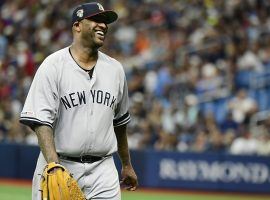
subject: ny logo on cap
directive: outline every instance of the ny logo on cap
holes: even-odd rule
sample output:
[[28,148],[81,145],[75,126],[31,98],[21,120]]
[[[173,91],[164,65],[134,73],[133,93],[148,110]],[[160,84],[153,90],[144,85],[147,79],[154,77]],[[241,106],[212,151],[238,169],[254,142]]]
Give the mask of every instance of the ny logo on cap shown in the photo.
[[103,6],[99,3],[97,3],[97,7],[98,5],[99,10],[104,11],[104,10]]
[[76,12],[77,16],[81,18],[82,16],[83,18],[83,13],[84,13],[83,9],[81,9]]

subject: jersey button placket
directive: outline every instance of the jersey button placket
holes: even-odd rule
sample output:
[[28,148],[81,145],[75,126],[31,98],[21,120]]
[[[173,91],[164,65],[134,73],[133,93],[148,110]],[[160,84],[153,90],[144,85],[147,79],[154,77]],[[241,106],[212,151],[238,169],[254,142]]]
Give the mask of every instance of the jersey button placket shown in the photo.
[[88,135],[90,143],[89,144],[88,149],[92,149],[93,137],[93,127],[94,125],[93,120],[94,122],[93,115],[93,106],[94,106],[92,101],[91,101],[88,112],[89,125],[88,126]]
[[[90,143],[89,144],[88,149],[92,149],[94,145],[94,128],[95,126],[93,112],[94,114],[94,106],[95,106],[93,97],[90,93],[90,99],[91,99],[90,101],[88,113],[89,117],[89,131],[88,129],[89,139]],[[90,79],[90,90],[92,90],[96,82],[96,70],[93,71],[92,79]]]
[[[93,124],[94,120],[93,115],[94,103],[93,103],[94,101],[90,91],[90,97],[89,107],[87,112],[88,112],[89,125],[88,126],[88,134],[89,142],[88,149],[90,150],[92,149],[94,140],[93,136],[94,130],[93,132],[94,128],[94,122]],[[90,87],[89,89],[91,90],[93,87],[95,80],[90,80]],[[92,79],[94,79],[93,77]]]

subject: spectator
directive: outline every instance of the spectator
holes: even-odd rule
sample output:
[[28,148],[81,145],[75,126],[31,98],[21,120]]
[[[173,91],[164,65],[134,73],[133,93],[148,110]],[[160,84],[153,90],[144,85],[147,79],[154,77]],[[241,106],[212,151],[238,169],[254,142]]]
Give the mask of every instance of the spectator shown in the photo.
[[229,102],[229,109],[232,113],[233,120],[237,123],[243,123],[248,124],[251,116],[257,111],[257,104],[255,100],[249,97],[248,96],[246,90],[242,89],[237,92],[235,97]]
[[245,127],[241,135],[234,140],[231,145],[230,149],[230,153],[234,155],[253,155],[257,154],[259,144],[258,142],[253,135],[248,131],[250,130],[245,130]]
[[[255,113],[261,110],[260,101],[264,99],[266,103],[263,108],[270,110],[269,95],[270,43],[269,25],[270,17],[268,1],[211,1],[195,0],[185,1],[171,0],[167,1],[129,0],[125,1],[101,0],[102,5],[113,7],[119,14],[119,26],[112,25],[109,30],[113,32],[107,39],[104,53],[110,54],[122,62],[128,75],[127,79],[130,91],[132,122],[129,126],[129,136],[130,146],[135,149],[154,148],[162,150],[194,151],[198,152],[211,151],[230,151],[234,153],[248,153],[241,150],[241,144],[255,146],[252,129],[248,126],[250,117]],[[70,7],[74,7],[77,2],[70,0],[63,1],[15,0],[11,1],[1,0],[0,6],[0,141],[11,141],[30,144],[35,144],[35,140],[30,131],[17,126],[15,122],[30,86],[33,76],[41,61],[52,52],[69,44],[71,40],[70,25]],[[256,78],[260,74],[255,80],[264,92],[265,96],[259,96],[253,99],[247,95],[258,88],[251,88],[249,76],[243,76],[243,80],[238,81],[239,72],[247,72]],[[270,123],[265,122],[264,126],[266,130],[264,135],[256,137],[261,147],[267,148]],[[229,99],[228,107],[230,115],[224,118],[227,107],[218,103],[220,98]],[[210,105],[212,116],[203,109],[204,104]],[[258,149],[251,152],[267,155],[267,150]],[[243,86],[245,90],[234,90]],[[247,133],[242,134],[243,126]],[[219,115],[218,121],[213,117]]]

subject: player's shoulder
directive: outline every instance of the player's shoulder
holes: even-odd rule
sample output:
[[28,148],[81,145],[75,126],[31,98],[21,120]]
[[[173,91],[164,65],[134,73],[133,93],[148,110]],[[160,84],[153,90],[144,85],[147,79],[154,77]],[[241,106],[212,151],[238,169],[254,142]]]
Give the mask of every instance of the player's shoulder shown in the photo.
[[51,54],[47,56],[44,60],[42,64],[43,65],[47,66],[48,65],[52,67],[55,66],[53,67],[60,66],[65,62],[66,62],[66,59],[64,59],[68,56],[69,52],[69,47],[65,47],[65,48],[58,50]]
[[123,67],[121,63],[119,61],[112,57],[100,51],[99,52],[99,58],[104,62],[108,63],[110,66],[115,67],[122,69]]
[[68,56],[69,52],[69,47],[65,47],[65,48],[58,50],[55,52],[47,56],[44,61],[49,62],[51,62],[57,64],[59,62],[61,62],[65,60],[64,58]]
[[45,58],[41,64],[38,69],[39,73],[45,73],[54,74],[58,72],[60,70],[59,67],[64,65],[66,55],[68,51],[68,47],[61,49],[49,55]]

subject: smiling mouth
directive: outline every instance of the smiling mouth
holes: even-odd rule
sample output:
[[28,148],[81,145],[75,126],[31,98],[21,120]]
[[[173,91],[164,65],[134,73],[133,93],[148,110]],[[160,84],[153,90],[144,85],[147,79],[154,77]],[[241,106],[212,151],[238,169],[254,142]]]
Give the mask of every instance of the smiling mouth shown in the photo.
[[105,33],[103,31],[99,30],[94,32],[98,33],[96,34],[103,37],[105,37]]

